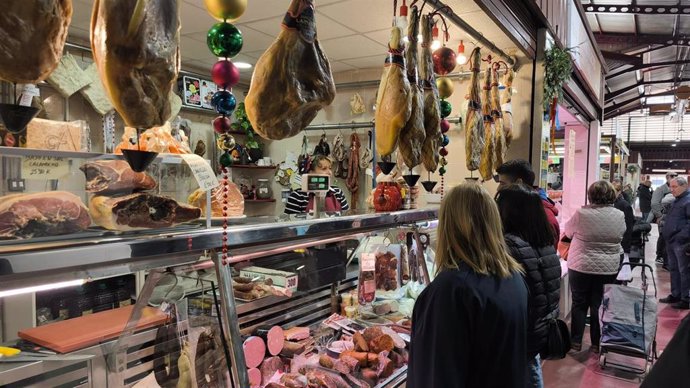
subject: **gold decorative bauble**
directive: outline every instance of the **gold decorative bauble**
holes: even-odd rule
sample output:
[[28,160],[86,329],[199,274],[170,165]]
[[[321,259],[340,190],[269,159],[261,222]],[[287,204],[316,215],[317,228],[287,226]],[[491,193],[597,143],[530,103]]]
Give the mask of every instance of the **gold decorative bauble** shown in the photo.
[[437,87],[439,92],[439,97],[443,99],[449,97],[453,94],[454,90],[454,85],[452,80],[446,77],[438,77],[436,80]]
[[241,17],[245,11],[247,6],[247,0],[204,0],[204,3],[210,15],[215,18],[221,21],[226,20],[230,22]]

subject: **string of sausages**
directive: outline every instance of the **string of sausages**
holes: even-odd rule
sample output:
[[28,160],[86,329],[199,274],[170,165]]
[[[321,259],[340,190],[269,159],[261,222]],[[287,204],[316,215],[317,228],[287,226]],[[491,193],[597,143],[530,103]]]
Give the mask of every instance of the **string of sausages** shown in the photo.
[[352,209],[356,209],[357,201],[357,196],[359,188],[359,171],[360,151],[361,145],[359,137],[356,133],[352,133],[350,140],[350,152],[348,174],[346,184],[352,195],[351,200],[352,204],[351,205]]

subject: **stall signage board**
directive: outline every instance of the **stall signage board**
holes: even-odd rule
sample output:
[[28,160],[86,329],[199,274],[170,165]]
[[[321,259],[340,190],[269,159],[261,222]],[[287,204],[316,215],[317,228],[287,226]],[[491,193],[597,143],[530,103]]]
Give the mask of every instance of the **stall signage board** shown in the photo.
[[330,185],[330,176],[326,175],[309,174],[302,176],[302,190],[306,192],[319,193],[325,193],[329,191]]
[[200,188],[205,191],[211,190],[220,184],[213,170],[208,162],[196,154],[181,154],[182,159],[187,163],[190,168],[193,175],[197,181]]
[[62,157],[40,156],[25,156],[22,161],[22,176],[26,179],[34,180],[57,179],[61,178],[69,173],[69,162],[67,158]]

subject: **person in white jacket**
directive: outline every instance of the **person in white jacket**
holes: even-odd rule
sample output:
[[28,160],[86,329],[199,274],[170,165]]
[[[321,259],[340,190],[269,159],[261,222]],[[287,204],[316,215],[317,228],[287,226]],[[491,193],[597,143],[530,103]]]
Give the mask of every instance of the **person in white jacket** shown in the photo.
[[598,312],[602,300],[604,284],[614,283],[619,270],[620,258],[623,251],[621,244],[626,227],[624,214],[613,206],[617,193],[609,181],[600,180],[592,184],[587,191],[590,204],[578,209],[565,226],[565,236],[572,239],[568,256],[568,272],[572,293],[572,309],[571,338],[572,348],[577,351],[581,350],[587,312],[589,310],[591,315],[590,326],[591,349],[595,352],[599,351],[600,330]]

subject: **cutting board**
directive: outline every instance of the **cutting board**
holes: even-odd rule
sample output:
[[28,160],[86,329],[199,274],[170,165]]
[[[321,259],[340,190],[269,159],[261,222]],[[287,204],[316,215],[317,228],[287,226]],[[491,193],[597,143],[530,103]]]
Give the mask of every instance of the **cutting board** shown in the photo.
[[[106,311],[28,329],[19,331],[19,337],[60,353],[66,353],[92,346],[118,337],[124,329],[130,317],[134,305]],[[155,308],[145,307],[136,326],[137,331],[159,325],[165,322],[167,315]]]

